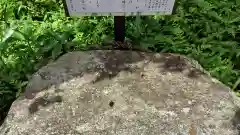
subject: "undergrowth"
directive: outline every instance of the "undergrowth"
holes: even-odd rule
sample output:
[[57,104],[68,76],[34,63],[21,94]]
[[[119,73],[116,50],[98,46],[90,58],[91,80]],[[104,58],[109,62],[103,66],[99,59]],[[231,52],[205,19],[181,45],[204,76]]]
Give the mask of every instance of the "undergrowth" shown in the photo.
[[[113,17],[93,17],[71,18],[65,17],[64,10],[62,3],[56,0],[0,0],[0,84],[0,111],[2,115],[10,105],[13,100],[23,92],[26,85],[32,74],[49,61],[57,58],[61,55],[70,51],[79,50],[87,50],[93,45],[98,48],[102,48],[105,41],[113,40]],[[175,14],[170,16],[153,16],[127,17],[127,26],[126,37],[139,47],[150,50],[154,52],[167,52],[184,54],[195,59],[207,70],[215,77],[234,90],[237,95],[240,88],[240,32],[240,3],[236,0],[179,0],[177,3],[177,9]]]

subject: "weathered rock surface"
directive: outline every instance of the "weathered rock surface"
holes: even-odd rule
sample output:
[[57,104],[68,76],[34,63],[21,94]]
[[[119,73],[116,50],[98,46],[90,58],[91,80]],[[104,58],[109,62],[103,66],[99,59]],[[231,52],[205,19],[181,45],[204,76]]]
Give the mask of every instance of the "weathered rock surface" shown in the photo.
[[237,98],[232,94],[228,88],[209,76],[197,69],[198,65],[187,57],[171,54],[163,54],[145,53],[126,51],[88,51],[86,52],[74,52],[64,55],[55,62],[44,67],[35,74],[26,89],[26,93],[13,103],[8,115],[0,130],[1,135],[214,135],[238,135],[240,115],[236,102]]

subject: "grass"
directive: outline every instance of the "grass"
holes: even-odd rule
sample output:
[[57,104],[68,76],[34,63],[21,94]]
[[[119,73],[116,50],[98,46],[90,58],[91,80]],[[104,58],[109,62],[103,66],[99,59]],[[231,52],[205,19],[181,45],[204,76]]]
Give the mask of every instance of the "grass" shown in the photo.
[[[64,9],[62,3],[56,0],[1,0],[0,3],[0,91],[0,110],[1,114],[5,114],[6,110],[11,104],[12,101],[22,93],[31,75],[50,60],[54,60],[64,53],[75,50],[87,50],[93,45],[102,49],[105,42],[113,40],[113,17],[99,17],[65,18]],[[211,73],[211,75],[217,78],[229,87],[233,88],[237,95],[240,88],[240,18],[240,3],[236,0],[178,0],[176,14],[169,16],[155,16],[127,17],[126,32],[127,39],[130,40],[139,47],[150,50],[154,52],[163,52],[180,53],[198,60],[203,67]]]

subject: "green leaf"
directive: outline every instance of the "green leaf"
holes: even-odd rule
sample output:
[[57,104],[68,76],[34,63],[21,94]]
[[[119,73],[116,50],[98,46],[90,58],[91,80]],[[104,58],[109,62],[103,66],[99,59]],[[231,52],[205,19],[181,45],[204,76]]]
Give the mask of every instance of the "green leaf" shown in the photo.
[[192,0],[190,1],[196,4],[200,7],[205,9],[206,10],[211,10],[213,7],[210,6],[210,2],[209,4],[206,0]]
[[6,42],[9,38],[11,38],[14,32],[14,30],[10,28],[11,29],[8,29],[3,39],[2,38],[2,42]]
[[43,53],[46,52],[47,52],[53,49],[59,42],[55,40],[50,38],[51,39],[47,39],[44,41],[43,42],[44,47],[41,49]]
[[166,47],[162,49],[161,52],[164,53],[169,51],[171,49],[168,47]]
[[24,21],[24,34],[29,37],[30,37],[34,34],[33,33],[34,28],[32,27],[32,23],[29,22],[31,21]]
[[[5,51],[8,46],[9,45],[5,42],[0,42],[0,51]],[[2,53],[1,55],[3,55]]]
[[236,55],[236,58],[240,58],[240,53],[239,51]]
[[232,90],[234,90],[239,86],[240,82],[240,78],[237,79],[239,80],[237,80],[232,88]]
[[18,90],[16,94],[16,98],[20,96],[20,95],[24,90],[25,87],[28,83],[28,81],[25,81],[21,82],[17,84]]
[[220,22],[224,22],[224,19],[218,15],[218,13],[213,11],[209,11],[211,12],[208,12],[208,15],[213,18],[214,18],[218,21]]
[[165,41],[165,36],[162,34],[160,33],[156,35],[155,38],[156,41],[163,42]]
[[25,40],[25,35],[24,34],[20,32],[15,30],[13,34],[13,38],[17,39],[15,40],[21,40],[19,41],[24,40]]
[[14,92],[10,91],[2,90],[4,91],[0,91],[0,95],[4,95],[7,94],[12,93]]
[[52,58],[54,59],[59,56],[62,52],[62,46],[63,48],[62,44],[59,44],[55,46],[52,51]]
[[0,57],[0,68],[1,66],[4,67],[6,66],[5,62],[1,56]]
[[236,4],[239,4],[240,6],[240,1],[238,0],[236,0]]
[[[232,23],[239,22],[240,21],[240,17],[238,17],[229,22],[231,24]],[[238,1],[239,1],[240,0],[238,0]]]

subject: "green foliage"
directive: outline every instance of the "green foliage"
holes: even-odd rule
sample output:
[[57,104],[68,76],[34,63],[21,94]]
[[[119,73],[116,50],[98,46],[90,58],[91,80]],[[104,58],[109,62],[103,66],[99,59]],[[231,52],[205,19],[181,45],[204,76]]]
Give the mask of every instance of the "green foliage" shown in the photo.
[[[0,3],[0,89],[0,112],[4,110],[24,89],[31,75],[50,60],[55,60],[64,53],[75,50],[85,50],[91,48],[91,45],[97,45],[94,47],[105,47],[101,44],[107,39],[113,39],[113,17],[96,17],[66,18],[64,12],[62,2],[54,0],[1,0]],[[240,90],[240,44],[240,16],[240,3],[236,0],[179,0],[177,3],[178,7],[175,14],[171,16],[147,16],[127,17],[127,38],[139,47],[156,52],[168,52],[184,54],[189,56],[199,61],[203,67],[211,73],[211,74],[236,91]]]

